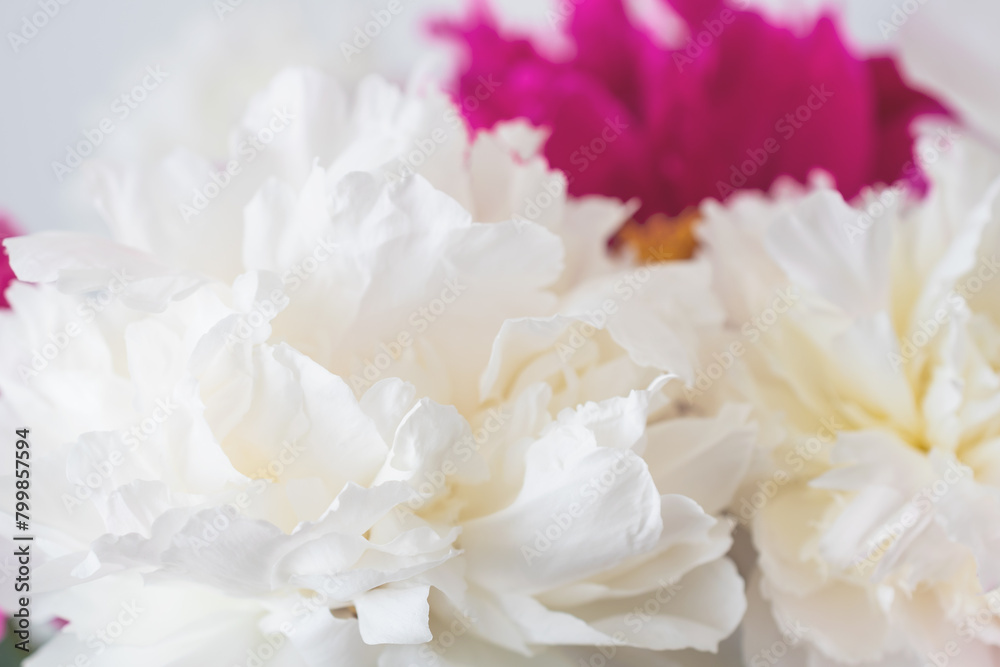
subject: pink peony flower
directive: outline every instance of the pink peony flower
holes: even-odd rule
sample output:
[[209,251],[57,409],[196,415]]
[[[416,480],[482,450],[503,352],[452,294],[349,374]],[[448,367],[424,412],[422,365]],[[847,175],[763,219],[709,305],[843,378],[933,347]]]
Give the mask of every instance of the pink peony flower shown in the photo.
[[[15,277],[13,271],[10,266],[6,251],[4,249],[0,258],[0,307],[5,308],[9,306],[5,296],[6,288]],[[0,212],[0,242],[6,238],[23,234],[23,232],[11,219]]]
[[[3,250],[0,260],[0,307],[5,308],[9,306],[5,296],[5,292],[8,285],[15,278],[14,273],[10,266],[6,250]],[[24,233],[6,216],[0,211],[0,243],[3,239]],[[6,635],[8,615],[0,607],[0,641],[2,641]]]
[[845,197],[855,197],[865,186],[905,179],[922,192],[923,176],[912,158],[911,122],[919,115],[948,113],[938,101],[906,85],[891,57],[857,59],[846,47],[830,17],[822,17],[804,35],[772,25],[756,13],[729,8],[719,0],[670,0],[687,25],[689,39],[675,49],[665,49],[630,21],[620,0],[574,0],[577,6],[567,28],[576,53],[561,61],[542,56],[528,40],[500,35],[487,8],[478,1],[465,22],[435,24],[436,32],[459,39],[467,46],[468,58],[456,90],[469,123],[476,128],[489,128],[499,121],[523,117],[552,131],[544,151],[552,165],[568,173],[572,195],[596,194],[641,200],[640,221],[658,213],[672,217],[710,197],[721,200],[740,187],[766,190],[783,174],[804,183],[815,167],[828,171]]

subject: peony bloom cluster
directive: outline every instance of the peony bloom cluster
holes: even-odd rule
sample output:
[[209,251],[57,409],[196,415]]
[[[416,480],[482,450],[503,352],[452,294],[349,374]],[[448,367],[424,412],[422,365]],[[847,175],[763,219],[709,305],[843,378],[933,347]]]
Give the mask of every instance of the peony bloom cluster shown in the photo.
[[755,406],[761,461],[749,478],[733,511],[750,527],[758,554],[758,572],[751,582],[744,642],[748,658],[768,659],[779,645],[789,664],[992,665],[1000,658],[1000,477],[1000,155],[949,127],[927,129],[919,147],[928,154],[943,151],[928,167],[931,188],[925,201],[899,201],[889,189],[865,209],[850,206],[835,192],[823,189],[768,198],[745,194],[727,205],[706,205],[701,233],[718,297],[725,302],[731,330],[743,353],[723,383],[701,377],[706,393],[741,397]]
[[504,124],[473,139],[445,94],[430,87],[405,92],[375,77],[349,89],[316,69],[283,70],[252,98],[230,137],[228,154],[197,156],[185,147],[138,165],[100,164],[92,187],[114,238],[51,232],[6,241],[17,282],[7,291],[11,309],[1,314],[0,394],[11,423],[30,425],[38,500],[35,614],[68,620],[66,628],[30,660],[32,667],[90,661],[103,665],[444,665],[557,663],[647,651],[715,651],[745,612],[744,583],[728,558],[733,524],[723,514],[751,461],[755,428],[739,402],[698,412],[682,396],[693,375],[700,341],[720,336],[724,312],[712,296],[707,262],[640,266],[606,255],[606,239],[634,207],[604,198],[567,199],[565,178],[537,154],[544,135],[522,123]]
[[[657,36],[619,0],[573,0],[565,53],[505,34],[482,3],[464,21],[438,20],[431,31],[464,41],[467,56],[439,81],[418,67],[405,85],[324,62],[275,14],[254,25],[252,10],[201,36],[150,115],[118,130],[78,183],[107,222],[108,235],[54,232],[23,235],[0,218],[9,267],[0,272],[0,424],[31,431],[34,618],[59,630],[24,663],[29,667],[276,667],[669,666],[832,667],[993,667],[1000,658],[1000,150],[971,124],[989,107],[987,94],[938,100],[912,86],[892,57],[856,55],[830,15],[795,30],[741,3],[662,1],[675,32]],[[14,609],[13,591],[4,587],[0,609]],[[13,550],[10,519],[0,541]]]
[[[906,180],[919,191],[925,182],[913,159],[910,123],[921,115],[946,113],[942,104],[904,82],[892,57],[860,57],[850,52],[830,15],[794,28],[773,25],[744,0],[729,5],[721,0],[672,0],[661,2],[676,13],[678,27],[668,35],[673,46],[661,45],[648,27],[630,21],[625,0],[572,0],[573,10],[563,21],[569,48],[550,56],[549,38],[536,44],[521,36],[500,32],[491,13],[480,3],[464,22],[441,24],[440,31],[465,45],[466,62],[458,81],[459,99],[475,101],[462,107],[474,128],[520,117],[553,130],[544,152],[551,163],[571,176],[570,193],[642,199],[637,218],[642,223],[652,216],[674,217],[708,197],[724,200],[736,189],[768,190],[780,176],[807,182],[813,169],[824,169],[847,199],[855,197],[866,186]],[[501,82],[482,90],[483,82]]]

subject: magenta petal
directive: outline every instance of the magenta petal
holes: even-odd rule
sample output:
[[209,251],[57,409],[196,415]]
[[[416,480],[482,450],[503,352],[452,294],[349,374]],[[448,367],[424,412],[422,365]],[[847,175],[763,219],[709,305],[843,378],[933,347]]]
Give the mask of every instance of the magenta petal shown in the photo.
[[[674,0],[670,2],[688,24],[691,40],[677,50],[663,49],[628,19],[621,0],[580,0],[567,30],[576,52],[563,62],[541,56],[528,40],[500,35],[486,7],[479,1],[465,23],[437,25],[437,31],[465,42],[468,58],[456,89],[466,115],[472,127],[490,127],[501,120],[524,118],[552,132],[544,150],[551,164],[568,173],[571,193],[642,199],[639,220],[659,212],[673,216],[709,197],[723,199],[735,189],[767,189],[782,175],[804,183],[815,168],[829,172],[846,198],[855,196],[866,186],[906,179],[919,190],[923,180],[912,161],[911,123],[918,115],[947,113],[940,103],[906,85],[891,58],[858,59],[847,50],[831,18],[821,17],[805,35],[771,25],[757,13],[738,11],[713,0]],[[495,92],[480,100],[485,80],[497,83]]]
[[[0,308],[8,308],[9,305],[6,299],[5,293],[8,286],[15,278],[14,272],[10,266],[8,256],[4,248],[0,262]],[[6,238],[23,234],[23,231],[8,217],[0,212],[0,241]]]
[[722,0],[670,0],[669,3],[678,14],[690,25],[698,25],[705,21],[710,20],[717,17],[720,12],[725,8]]

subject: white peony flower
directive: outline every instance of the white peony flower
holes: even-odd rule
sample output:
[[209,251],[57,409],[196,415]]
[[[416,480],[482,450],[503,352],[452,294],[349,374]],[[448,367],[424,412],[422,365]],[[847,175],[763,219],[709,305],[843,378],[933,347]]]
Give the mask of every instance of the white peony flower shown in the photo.
[[890,189],[852,208],[832,190],[785,194],[772,201],[746,194],[726,206],[707,205],[702,231],[718,292],[726,306],[738,346],[718,354],[720,369],[698,378],[705,392],[746,397],[757,406],[766,462],[742,492],[735,512],[751,526],[759,559],[744,636],[748,664],[994,665],[1000,654],[999,598],[1000,498],[997,473],[1000,436],[1000,205],[1000,158],[971,139],[956,140],[950,127],[926,128],[918,150],[927,159],[932,188],[924,201],[913,201]]
[[34,667],[71,663],[80,656],[107,665],[373,665],[570,664],[631,649],[715,651],[744,615],[743,581],[728,558],[731,523],[722,515],[749,464],[754,432],[747,407],[732,402],[706,412],[674,398],[693,376],[700,339],[716,335],[722,319],[705,262],[638,267],[605,256],[605,238],[630,215],[630,206],[596,198],[566,201],[564,179],[536,156],[541,134],[517,123],[470,138],[441,92],[401,91],[373,78],[349,92],[316,70],[281,71],[251,102],[226,155],[198,156],[179,150],[159,162],[104,170],[99,197],[114,239],[50,232],[5,243],[20,281],[8,291],[12,311],[0,314],[0,396],[9,424],[32,428],[35,484],[48,491],[36,509],[36,614],[65,617],[70,625],[29,662]]

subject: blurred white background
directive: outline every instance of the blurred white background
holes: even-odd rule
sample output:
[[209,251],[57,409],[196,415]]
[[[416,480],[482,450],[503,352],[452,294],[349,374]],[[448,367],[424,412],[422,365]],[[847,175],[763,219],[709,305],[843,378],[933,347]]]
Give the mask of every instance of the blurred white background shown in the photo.
[[[145,67],[157,64],[172,72],[171,60],[188,50],[198,24],[239,20],[239,14],[277,8],[282,14],[300,15],[315,39],[325,65],[346,64],[339,45],[351,39],[355,29],[371,19],[370,12],[384,8],[389,0],[177,0],[166,2],[111,0],[16,0],[6,0],[0,8],[0,27],[5,35],[0,51],[0,208],[29,230],[59,229],[101,230],[100,218],[70,194],[72,178],[60,183],[51,163],[65,160],[67,150],[106,117],[114,101],[142,79]],[[964,81],[1000,80],[1000,73],[994,65],[986,79],[968,73],[1000,61],[994,36],[1000,33],[1000,2],[992,0],[924,0],[906,0],[914,10],[900,30],[886,34],[885,23],[905,3],[901,0],[830,0],[841,6],[849,37],[859,49],[876,52],[892,48],[900,39],[907,39],[907,66],[922,81],[948,90],[966,105],[969,116],[984,126],[999,123],[992,109],[1000,109],[1000,84],[990,91],[975,90]],[[429,16],[460,15],[465,0],[399,0],[404,9],[344,72],[375,69],[399,80],[422,58],[443,64],[442,50],[425,37],[423,25]],[[508,24],[543,31],[549,28],[546,14],[558,0],[493,0]],[[793,17],[814,13],[824,0],[754,0],[776,16]],[[33,33],[24,23],[42,11],[42,4],[59,11],[25,43],[15,37]],[[636,13],[657,10],[661,0],[632,0]],[[156,106],[155,90],[134,116]],[[219,8],[225,2],[232,11]]]

